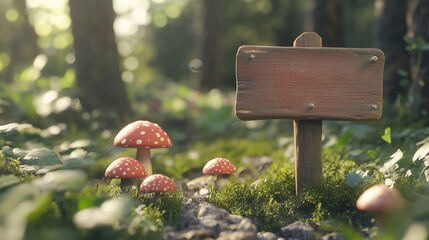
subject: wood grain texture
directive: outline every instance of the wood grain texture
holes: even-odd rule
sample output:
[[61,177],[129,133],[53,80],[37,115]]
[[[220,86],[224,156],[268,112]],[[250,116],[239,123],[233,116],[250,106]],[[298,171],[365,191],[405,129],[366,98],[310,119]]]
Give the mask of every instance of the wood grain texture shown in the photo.
[[[236,71],[237,83],[236,114],[241,120],[272,119],[286,119],[353,120],[376,120],[381,118],[382,108],[382,98],[384,55],[381,50],[375,49],[331,48],[303,47],[296,48],[290,47],[241,46],[237,53]],[[303,45],[312,41],[303,39],[294,43]],[[370,61],[375,56],[378,61]]]
[[[322,163],[321,159],[322,127],[322,120],[294,120],[295,159],[295,179],[296,195],[299,195],[303,191],[306,186],[316,186],[322,184]],[[310,32],[305,32],[295,39],[294,43],[294,47],[322,47],[322,40],[318,34]],[[311,108],[315,106],[311,106]]]
[[321,153],[322,145],[321,147],[322,139],[322,120],[295,120],[294,123],[295,156],[295,182],[296,192],[297,196],[306,186],[316,186],[322,183],[322,168]]

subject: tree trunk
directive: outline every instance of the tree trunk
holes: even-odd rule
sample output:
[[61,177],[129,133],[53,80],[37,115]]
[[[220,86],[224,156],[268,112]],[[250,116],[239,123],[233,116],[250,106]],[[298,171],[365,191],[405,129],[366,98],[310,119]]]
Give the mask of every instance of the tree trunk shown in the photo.
[[313,0],[313,31],[319,34],[323,40],[324,47],[339,47],[344,46],[343,21],[343,0]]
[[37,35],[34,30],[33,26],[29,23],[29,17],[27,13],[26,0],[16,0],[11,2],[12,6],[17,10],[19,17],[17,21],[12,23],[8,27],[10,31],[11,38],[9,44],[9,49],[8,53],[10,58],[9,64],[7,66],[5,70],[4,78],[6,82],[13,82],[13,76],[19,68],[31,63],[34,59],[41,51],[38,46],[37,41]]
[[113,27],[115,15],[113,9],[112,0],[71,0],[69,2],[72,25],[72,32],[74,37],[76,80],[76,86],[83,108],[88,111],[98,110],[102,110],[117,114],[120,116],[131,112],[130,105],[128,100],[124,83],[121,78],[121,72],[119,66],[119,55],[117,49]]
[[277,45],[284,46],[291,46],[295,38],[300,35],[303,29],[303,13],[302,13],[299,5],[303,3],[293,0],[287,1],[287,7],[286,9],[282,6],[286,3],[276,0],[271,0],[273,11],[273,15],[277,14],[283,16],[282,26],[275,30],[276,40]]
[[398,74],[398,70],[402,69],[408,72],[409,68],[408,53],[406,50],[406,44],[403,39],[407,32],[406,17],[407,2],[403,0],[376,0],[375,5],[376,16],[375,31],[375,46],[383,50],[385,54],[384,88],[384,95],[389,102],[394,102],[399,94],[405,95],[408,90],[404,87],[401,88],[400,82],[402,77]]
[[408,35],[414,41],[416,47],[410,51],[410,77],[412,84],[410,95],[415,96],[414,113],[419,116],[422,111],[424,115],[429,115],[429,51],[422,48],[429,45],[429,0],[408,0],[408,11],[407,15]]
[[204,19],[204,28],[205,30],[203,38],[203,54],[202,52],[203,67],[202,80],[201,78],[200,88],[204,90],[208,90],[220,87],[221,81],[222,71],[221,67],[222,63],[221,34],[221,22],[222,4],[222,0],[203,0],[205,14]]

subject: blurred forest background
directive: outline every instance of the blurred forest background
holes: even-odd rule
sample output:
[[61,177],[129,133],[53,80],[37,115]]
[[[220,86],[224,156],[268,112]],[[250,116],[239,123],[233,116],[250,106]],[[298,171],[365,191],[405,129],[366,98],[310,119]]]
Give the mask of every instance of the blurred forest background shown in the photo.
[[[429,0],[0,0],[0,170],[0,233],[10,239],[153,239],[146,234],[162,231],[162,226],[178,225],[184,190],[167,196],[152,208],[153,197],[132,195],[138,205],[111,211],[124,216],[115,218],[103,206],[118,195],[120,181],[104,179],[105,169],[116,157],[135,156],[135,149],[120,149],[112,146],[112,139],[122,127],[135,120],[147,120],[158,123],[169,135],[173,143],[173,148],[151,150],[155,173],[164,174],[178,181],[181,186],[200,175],[206,161],[215,157],[228,157],[237,167],[237,181],[219,191],[210,188],[211,200],[234,214],[256,219],[265,230],[281,229],[287,222],[311,218],[317,222],[346,217],[340,229],[363,219],[356,213],[355,202],[361,187],[377,182],[396,187],[415,203],[400,223],[389,229],[390,234],[406,230],[413,220],[429,230],[428,185],[429,169]],[[234,115],[235,93],[235,61],[237,49],[243,44],[292,46],[294,39],[305,31],[315,31],[321,36],[325,47],[381,48],[385,52],[384,96],[383,117],[381,121],[368,123],[325,121],[323,129],[323,164],[325,184],[317,191],[311,190],[301,198],[294,197],[293,165],[294,153],[293,123],[282,120],[250,121],[242,122]],[[99,224],[89,221],[81,225],[72,219],[85,212],[93,217],[94,207]]]
[[[182,124],[191,114],[209,115],[202,120],[212,118],[211,123],[218,123],[223,115],[210,116],[203,106],[219,109],[225,106],[233,107],[234,101],[235,79],[235,55],[238,47],[242,44],[291,46],[295,38],[303,31],[314,31],[321,35],[324,47],[377,47],[382,49],[386,55],[385,78],[385,113],[397,118],[426,119],[429,111],[429,0],[423,0],[280,0],[69,0],[0,0],[0,114],[2,123],[15,122],[27,122],[45,128],[61,122],[70,127],[108,128],[114,124],[121,124],[130,119],[142,119],[168,121],[175,118],[176,124]],[[225,115],[232,115],[229,107]]]

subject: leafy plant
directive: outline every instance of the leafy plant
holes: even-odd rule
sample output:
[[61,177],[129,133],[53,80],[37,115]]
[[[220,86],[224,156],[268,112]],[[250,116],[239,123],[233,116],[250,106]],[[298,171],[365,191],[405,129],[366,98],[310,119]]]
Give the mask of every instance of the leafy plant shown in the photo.
[[404,36],[404,40],[407,45],[405,50],[409,51],[411,56],[410,61],[411,62],[410,71],[401,70],[397,73],[402,77],[402,86],[408,87],[406,106],[411,110],[411,114],[416,118],[416,117],[421,115],[421,110],[419,105],[421,104],[422,93],[421,90],[425,83],[423,79],[421,68],[422,68],[423,58],[423,53],[429,50],[429,45],[422,36],[418,36],[412,37],[408,36]]

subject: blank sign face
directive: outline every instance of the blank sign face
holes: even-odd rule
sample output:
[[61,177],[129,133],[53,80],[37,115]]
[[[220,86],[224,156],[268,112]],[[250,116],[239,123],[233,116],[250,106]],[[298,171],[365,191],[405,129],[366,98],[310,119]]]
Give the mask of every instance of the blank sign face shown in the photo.
[[380,49],[328,48],[304,48],[282,47],[252,46],[243,46],[238,49],[236,63],[237,92],[236,101],[236,115],[243,120],[271,119],[334,120],[376,120],[381,118],[382,109],[384,54]]

